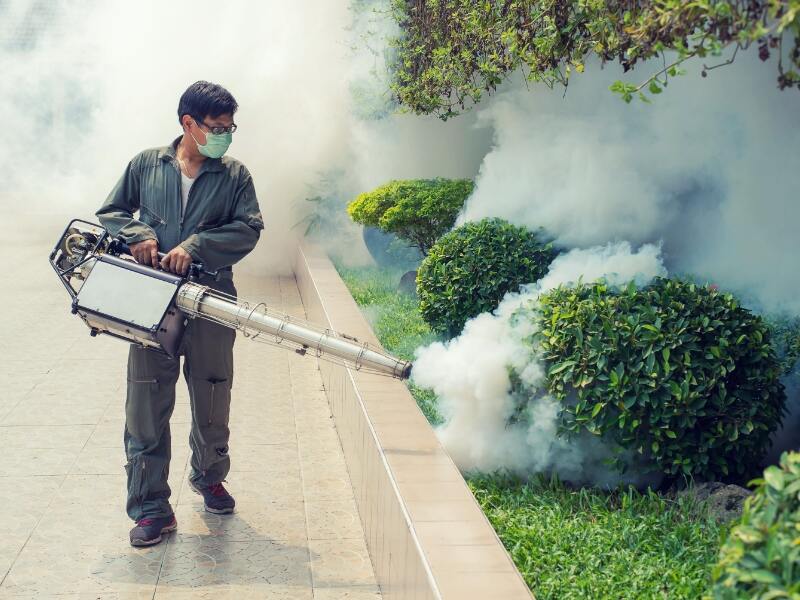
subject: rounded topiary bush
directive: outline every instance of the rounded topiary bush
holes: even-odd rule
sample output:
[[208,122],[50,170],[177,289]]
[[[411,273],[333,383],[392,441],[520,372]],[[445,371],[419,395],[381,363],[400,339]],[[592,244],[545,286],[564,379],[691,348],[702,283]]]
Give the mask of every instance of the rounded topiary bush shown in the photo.
[[791,452],[782,454],[779,466],[770,466],[764,471],[763,478],[755,481],[757,488],[753,496],[747,499],[740,523],[732,529],[721,549],[719,561],[713,572],[714,585],[713,589],[714,597],[719,600],[731,600],[743,598],[800,598],[800,452]]
[[771,435],[782,421],[786,396],[780,380],[780,365],[770,344],[768,324],[741,306],[732,295],[682,280],[658,278],[646,287],[612,288],[602,282],[557,288],[542,295],[521,316],[537,320],[539,331],[529,340],[535,354],[547,362],[546,384],[548,391],[563,402],[562,428],[571,433],[589,432],[611,441],[616,448],[633,451],[668,475],[687,474],[701,479],[740,478],[750,475],[768,448]]
[[357,223],[378,228],[385,232],[393,234],[402,239],[425,255],[440,236],[451,229],[466,200],[473,190],[474,182],[467,179],[450,179],[438,178],[427,180],[393,180],[371,191],[360,194],[347,207],[348,214]]
[[518,290],[521,285],[537,281],[545,274],[555,255],[551,245],[545,242],[540,235],[522,227],[518,227],[500,219],[486,219],[462,225],[439,239],[420,266],[417,277],[417,289],[422,317],[435,331],[452,335],[459,333],[467,320],[484,312],[494,310],[507,292]]

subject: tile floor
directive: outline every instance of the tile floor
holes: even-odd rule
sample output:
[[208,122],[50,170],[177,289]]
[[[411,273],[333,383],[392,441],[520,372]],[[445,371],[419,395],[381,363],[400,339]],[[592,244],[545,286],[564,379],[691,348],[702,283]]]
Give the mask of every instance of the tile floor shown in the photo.
[[[185,385],[179,381],[177,405],[172,419],[173,453],[170,480],[179,528],[165,543],[150,549],[132,549],[126,537],[131,524],[124,512],[124,455],[122,441],[126,344],[109,338],[92,338],[77,317],[70,316],[68,298],[46,261],[57,227],[33,242],[22,232],[0,239],[0,256],[13,257],[0,274],[2,334],[0,348],[0,541],[0,598],[202,599],[375,600],[380,598],[339,443],[314,361],[237,337],[229,486],[237,501],[237,513],[222,517],[203,512],[200,498],[187,488],[189,408]],[[263,301],[301,317],[304,312],[293,277],[236,277],[241,296]]]

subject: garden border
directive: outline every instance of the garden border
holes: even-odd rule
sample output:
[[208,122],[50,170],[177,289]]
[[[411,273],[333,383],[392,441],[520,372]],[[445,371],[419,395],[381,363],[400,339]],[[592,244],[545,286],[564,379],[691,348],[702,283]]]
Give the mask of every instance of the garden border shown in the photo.
[[[358,371],[325,361],[318,363],[345,456],[372,563],[384,597],[393,599],[460,600],[530,600],[532,595],[449,455],[445,451],[405,385],[400,381]],[[293,268],[308,320],[349,334],[380,347],[374,333],[326,254],[314,245],[300,244]]]

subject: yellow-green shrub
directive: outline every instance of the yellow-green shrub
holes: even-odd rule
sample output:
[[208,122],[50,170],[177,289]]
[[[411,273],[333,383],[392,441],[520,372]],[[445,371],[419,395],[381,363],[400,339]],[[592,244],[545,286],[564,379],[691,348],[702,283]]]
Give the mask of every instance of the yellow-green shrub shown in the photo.
[[795,600],[800,599],[800,452],[790,452],[782,454],[779,466],[770,466],[765,470],[762,478],[752,482],[758,485],[754,495],[747,500],[741,522],[731,531],[721,549],[719,562],[713,573],[713,595],[718,600],[750,599],[761,600],[788,599]]
[[440,236],[451,229],[468,196],[472,193],[474,185],[472,181],[464,179],[454,180],[440,178],[428,180],[400,180],[392,181],[369,192],[362,193],[347,206],[348,213],[355,222],[369,226],[377,227],[386,232],[394,234],[416,247],[425,255]]

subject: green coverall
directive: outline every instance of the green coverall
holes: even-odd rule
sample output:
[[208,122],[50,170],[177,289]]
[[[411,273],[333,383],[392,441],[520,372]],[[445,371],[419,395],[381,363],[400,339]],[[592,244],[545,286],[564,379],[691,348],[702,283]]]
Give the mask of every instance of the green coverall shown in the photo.
[[[186,210],[182,215],[180,169],[176,157],[177,138],[170,146],[143,151],[131,160],[122,177],[96,215],[113,236],[119,236],[128,244],[156,238],[161,253],[180,245],[209,271],[219,271],[217,278],[203,277],[200,283],[235,296],[231,266],[251,251],[257,243],[263,223],[251,176],[243,164],[230,157],[205,160],[191,188]],[[171,448],[169,420],[175,404],[175,387],[179,372],[179,358],[170,358],[160,352],[132,345],[129,354],[124,442],[127,457],[128,515],[135,521],[145,517],[169,517],[172,513],[168,477]],[[223,481],[230,468],[228,423],[233,375],[234,331],[210,322],[197,319],[189,321],[182,345],[183,369],[189,391],[192,414],[190,445],[192,451],[190,479],[197,484],[207,486]]]

